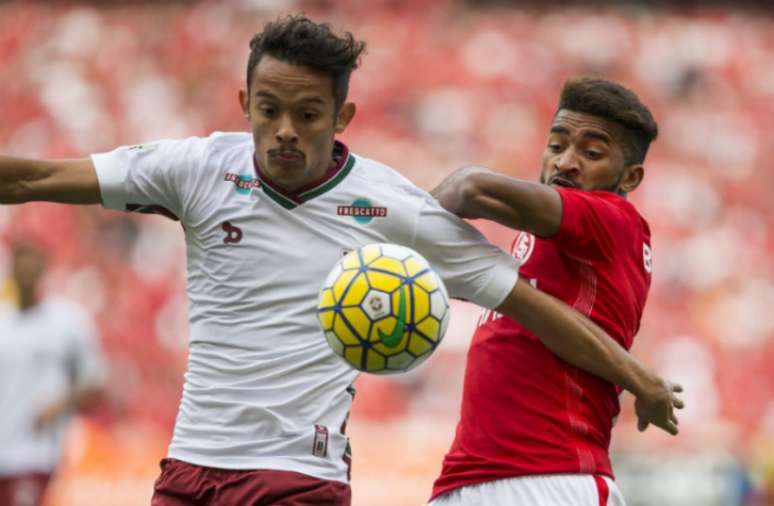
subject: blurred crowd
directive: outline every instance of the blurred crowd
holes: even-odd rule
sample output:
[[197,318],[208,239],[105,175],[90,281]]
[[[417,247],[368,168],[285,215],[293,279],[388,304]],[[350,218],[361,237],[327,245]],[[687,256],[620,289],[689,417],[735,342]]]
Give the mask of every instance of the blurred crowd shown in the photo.
[[[643,7],[520,9],[502,7],[476,8],[447,0],[386,1],[336,1],[244,0],[227,2],[73,5],[18,2],[0,3],[0,153],[25,157],[76,157],[145,141],[247,129],[237,103],[237,90],[244,85],[248,41],[264,22],[281,13],[300,12],[348,30],[368,42],[368,52],[352,79],[350,98],[358,104],[358,114],[343,139],[355,152],[388,163],[428,190],[458,166],[479,163],[527,180],[537,178],[545,137],[563,80],[576,75],[600,75],[631,87],[651,107],[661,131],[647,158],[645,183],[630,197],[652,226],[654,254],[653,284],[634,353],[684,386],[686,403],[678,439],[635,431],[629,397],[614,436],[614,448],[630,490],[638,490],[638,477],[668,465],[705,477],[719,469],[729,485],[718,493],[732,502],[700,502],[708,504],[769,504],[774,491],[774,194],[774,18],[764,13],[711,8],[682,11],[651,10]],[[96,316],[110,361],[110,398],[91,422],[106,428],[131,421],[169,433],[176,412],[185,365],[187,340],[183,234],[179,224],[156,217],[136,217],[94,208],[32,204],[0,208],[0,279],[4,279],[6,244],[16,238],[35,239],[49,249],[54,260],[47,282],[50,291],[66,294]],[[360,378],[353,425],[376,426],[395,420],[414,420],[414,437],[422,437],[424,423],[448,428],[438,446],[442,452],[452,439],[466,346],[478,312],[473,307],[458,304],[446,343],[421,370],[401,378]],[[485,223],[476,223],[494,242],[507,248],[512,233]],[[441,460],[423,471],[425,493]],[[673,497],[652,504],[700,504]],[[0,292],[12,297],[13,286],[0,284]],[[651,504],[632,496],[630,505]],[[683,464],[707,456],[692,468]]]

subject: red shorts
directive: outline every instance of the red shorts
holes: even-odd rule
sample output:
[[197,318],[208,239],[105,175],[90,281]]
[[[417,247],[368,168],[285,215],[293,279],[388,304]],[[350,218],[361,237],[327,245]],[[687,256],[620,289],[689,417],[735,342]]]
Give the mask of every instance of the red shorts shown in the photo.
[[161,461],[161,473],[154,485],[154,494],[150,506],[267,506],[271,505],[294,506],[349,506],[351,502],[351,490],[349,485],[342,482],[323,480],[295,472],[274,470],[230,470],[205,467],[187,463],[179,460],[167,458]]
[[38,506],[42,503],[46,489],[51,477],[51,473],[28,473],[17,475],[0,477],[0,505],[5,506]]

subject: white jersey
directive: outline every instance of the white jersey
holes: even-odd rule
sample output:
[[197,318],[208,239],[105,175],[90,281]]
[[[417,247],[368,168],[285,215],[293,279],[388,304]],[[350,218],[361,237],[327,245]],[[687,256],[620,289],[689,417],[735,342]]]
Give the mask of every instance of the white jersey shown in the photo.
[[40,429],[36,424],[36,418],[44,408],[68,395],[74,387],[97,386],[103,383],[105,368],[93,323],[83,310],[66,301],[50,298],[25,311],[19,311],[9,306],[0,307],[0,414],[0,477],[32,472],[52,472],[61,454],[64,433],[68,419],[63,417],[50,427]]
[[253,161],[254,143],[248,133],[217,133],[207,137],[132,146],[93,156],[105,207],[159,213],[181,219],[187,244],[187,275],[191,330],[188,369],[169,456],[194,464],[227,469],[273,469],[294,471],[324,479],[348,482],[347,438],[342,431],[351,406],[356,372],[329,349],[316,317],[318,290],[336,261],[346,252],[368,243],[391,242],[414,248],[426,258],[444,280],[450,294],[493,309],[503,301],[517,280],[518,268],[511,257],[487,242],[477,230],[441,208],[436,201],[395,171],[379,163],[352,154],[338,142],[333,155],[339,163],[318,182],[291,195],[265,180]]

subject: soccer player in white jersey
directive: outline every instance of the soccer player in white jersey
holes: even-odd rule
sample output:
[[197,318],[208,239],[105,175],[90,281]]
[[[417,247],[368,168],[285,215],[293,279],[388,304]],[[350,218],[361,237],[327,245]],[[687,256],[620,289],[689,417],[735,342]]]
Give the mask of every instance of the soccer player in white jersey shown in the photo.
[[[216,133],[208,137],[161,141],[122,148],[82,160],[46,161],[0,157],[0,202],[11,203],[39,200],[87,204],[132,211],[158,212],[182,221],[185,232],[191,329],[188,370],[173,438],[154,491],[152,505],[349,505],[349,451],[345,429],[356,373],[329,350],[315,317],[317,291],[329,270],[344,252],[372,242],[394,242],[414,248],[426,257],[445,282],[450,294],[499,311],[523,323],[565,360],[634,392],[650,409],[644,412],[649,422],[663,426],[672,414],[673,400],[666,382],[640,365],[603,331],[562,303],[519,280],[518,263],[391,168],[353,153],[334,137],[345,130],[355,114],[355,104],[346,100],[350,75],[356,67],[365,44],[302,17],[291,17],[267,24],[251,41],[246,87],[238,96],[252,133]],[[352,208],[372,207],[370,219],[354,219]]]
[[12,272],[18,303],[4,302],[0,306],[0,430],[0,506],[36,506],[42,503],[43,496],[61,455],[65,430],[72,415],[97,401],[101,395],[104,376],[104,366],[94,325],[85,312],[70,302],[52,297],[42,297],[38,289],[45,263],[43,251],[29,244],[16,244],[11,248]]

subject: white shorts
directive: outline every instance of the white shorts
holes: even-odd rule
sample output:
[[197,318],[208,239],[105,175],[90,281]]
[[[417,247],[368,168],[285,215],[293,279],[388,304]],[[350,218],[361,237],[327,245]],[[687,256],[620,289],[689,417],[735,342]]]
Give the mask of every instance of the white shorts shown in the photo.
[[522,506],[625,506],[625,502],[615,482],[606,477],[583,474],[556,474],[552,475],[537,475],[509,478],[465,486],[451,491],[438,497],[427,506],[493,506],[497,505]]

